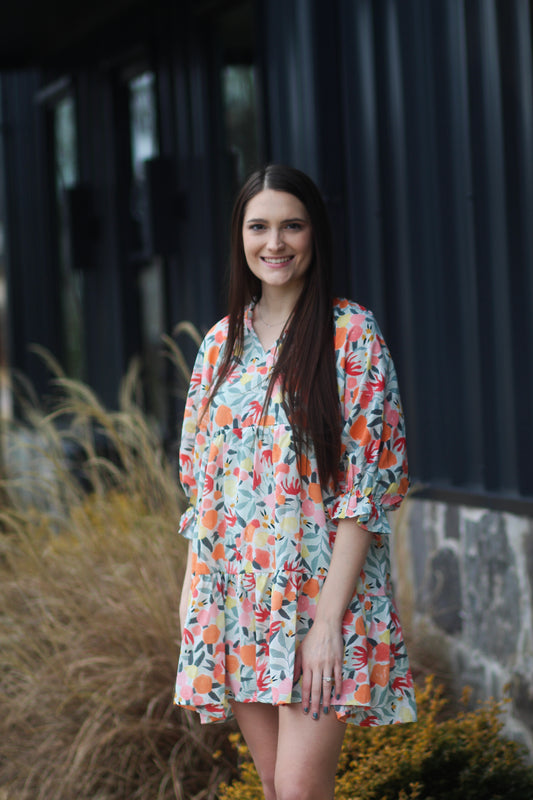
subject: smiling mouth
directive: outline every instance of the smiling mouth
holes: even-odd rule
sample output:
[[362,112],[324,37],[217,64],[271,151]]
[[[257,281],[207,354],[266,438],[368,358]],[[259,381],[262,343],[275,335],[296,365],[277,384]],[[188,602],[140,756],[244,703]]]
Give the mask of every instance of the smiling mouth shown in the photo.
[[262,257],[262,260],[266,263],[275,266],[283,265],[289,263],[293,258],[292,254],[291,256],[286,256],[274,258],[272,257]]

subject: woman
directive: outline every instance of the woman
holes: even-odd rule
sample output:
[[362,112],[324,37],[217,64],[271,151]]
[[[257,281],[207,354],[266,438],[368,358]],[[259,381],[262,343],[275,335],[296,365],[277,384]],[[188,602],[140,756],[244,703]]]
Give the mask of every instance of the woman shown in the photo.
[[398,507],[408,488],[403,417],[392,359],[371,312],[352,302],[330,298],[331,236],[324,203],[312,180],[295,169],[273,164],[253,174],[241,190],[233,211],[229,314],[205,336],[194,367],[184,418],[180,460],[182,484],[191,502],[181,521],[181,532],[191,540],[180,609],[183,636],[175,695],[176,704],[196,708],[205,723],[235,716],[260,774],[266,800],[326,800],[334,797],[334,779],[346,723],[373,725],[412,721],[416,714],[412,681],[390,586],[387,510]]

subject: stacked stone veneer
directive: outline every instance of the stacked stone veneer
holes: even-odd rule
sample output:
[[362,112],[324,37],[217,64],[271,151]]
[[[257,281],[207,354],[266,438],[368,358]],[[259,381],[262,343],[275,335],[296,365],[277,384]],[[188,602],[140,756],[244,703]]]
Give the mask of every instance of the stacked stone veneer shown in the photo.
[[412,646],[413,660],[445,677],[457,688],[468,685],[472,688],[474,699],[511,697],[506,718],[506,727],[510,735],[525,743],[533,756],[533,518],[488,510],[448,504],[412,497],[392,519],[394,526],[394,577],[402,619]]

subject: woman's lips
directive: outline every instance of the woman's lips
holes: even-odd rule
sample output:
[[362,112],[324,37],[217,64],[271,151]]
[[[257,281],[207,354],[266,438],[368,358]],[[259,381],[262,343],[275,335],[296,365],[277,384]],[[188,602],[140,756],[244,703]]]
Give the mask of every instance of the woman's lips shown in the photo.
[[277,257],[261,257],[261,260],[269,266],[274,268],[278,267],[282,267],[286,265],[292,261],[293,257],[291,254],[291,256]]

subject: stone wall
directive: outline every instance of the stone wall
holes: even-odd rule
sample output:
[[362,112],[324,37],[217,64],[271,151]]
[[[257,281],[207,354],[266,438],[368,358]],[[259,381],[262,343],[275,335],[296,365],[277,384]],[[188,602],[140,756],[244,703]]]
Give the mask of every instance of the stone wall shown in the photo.
[[415,496],[406,502],[396,515],[394,545],[394,578],[402,620],[411,644],[413,662],[421,669],[434,672],[459,692],[464,685],[472,687],[474,700],[510,697],[505,726],[509,734],[526,745],[533,756],[533,518],[513,514],[419,499]]

